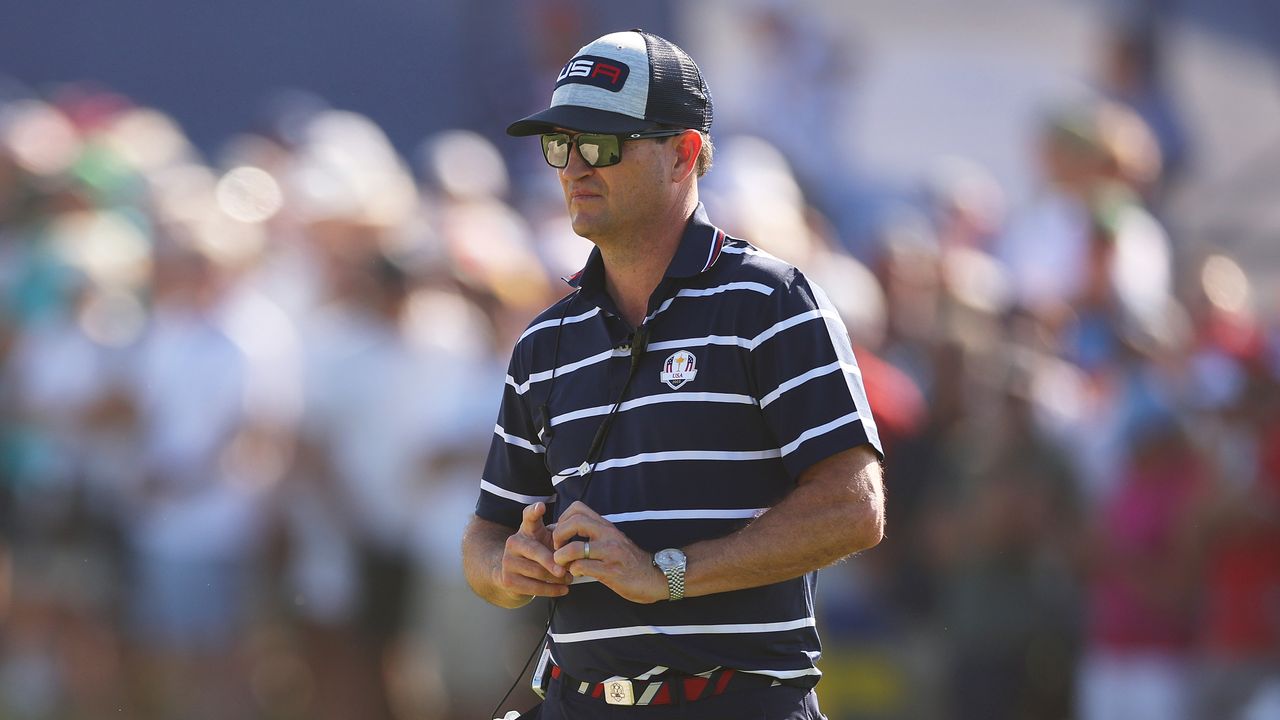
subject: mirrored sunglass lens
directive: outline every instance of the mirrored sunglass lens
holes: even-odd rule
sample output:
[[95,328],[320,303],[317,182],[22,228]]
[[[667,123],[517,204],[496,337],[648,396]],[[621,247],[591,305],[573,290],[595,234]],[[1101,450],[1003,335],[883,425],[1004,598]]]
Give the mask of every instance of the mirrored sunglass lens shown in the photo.
[[556,135],[543,135],[542,140],[544,155],[548,163],[555,167],[563,167],[567,165],[568,155],[570,143],[568,136],[560,134]]
[[608,135],[583,135],[578,138],[578,146],[586,162],[594,167],[602,167],[618,163],[620,159],[619,143],[616,136]]
[[597,140],[584,138],[579,140],[578,147],[585,161],[592,166],[598,166],[601,153],[601,147]]

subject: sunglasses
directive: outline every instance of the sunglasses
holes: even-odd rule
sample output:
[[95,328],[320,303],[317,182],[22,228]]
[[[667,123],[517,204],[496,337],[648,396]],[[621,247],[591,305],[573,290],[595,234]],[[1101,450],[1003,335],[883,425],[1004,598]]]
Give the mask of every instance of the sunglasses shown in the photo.
[[670,137],[682,134],[687,130],[656,130],[622,134],[607,134],[583,133],[571,135],[567,133],[549,133],[541,135],[541,141],[544,157],[549,165],[555,168],[565,168],[568,164],[571,144],[576,146],[580,155],[589,166],[598,168],[614,165],[621,161],[621,150],[623,141],[650,138]]

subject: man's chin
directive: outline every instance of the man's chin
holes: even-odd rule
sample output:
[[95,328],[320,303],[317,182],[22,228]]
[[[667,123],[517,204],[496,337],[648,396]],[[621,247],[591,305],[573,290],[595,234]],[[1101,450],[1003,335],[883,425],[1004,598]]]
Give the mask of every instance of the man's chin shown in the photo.
[[578,235],[589,239],[600,230],[600,223],[594,218],[581,215],[577,215],[570,218],[571,226],[574,232]]

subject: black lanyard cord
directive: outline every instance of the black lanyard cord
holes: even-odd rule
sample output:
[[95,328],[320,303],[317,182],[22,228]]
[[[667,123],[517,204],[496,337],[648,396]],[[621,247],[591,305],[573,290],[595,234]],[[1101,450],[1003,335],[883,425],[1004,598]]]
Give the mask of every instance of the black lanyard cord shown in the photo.
[[585,500],[595,468],[618,411],[638,370],[641,358],[647,348],[648,338],[648,326],[642,325],[632,335],[630,368],[622,389],[613,404],[609,412],[599,426],[587,453],[584,463],[587,468],[584,474],[585,480],[579,499]]
[[549,406],[549,402],[554,390],[558,369],[563,328],[568,311],[580,295],[580,287],[566,301],[558,320],[553,353],[552,371],[546,396],[536,411],[534,420],[537,426],[538,435],[544,446],[543,456],[544,466],[550,476],[555,474],[548,465],[549,449],[553,434]]

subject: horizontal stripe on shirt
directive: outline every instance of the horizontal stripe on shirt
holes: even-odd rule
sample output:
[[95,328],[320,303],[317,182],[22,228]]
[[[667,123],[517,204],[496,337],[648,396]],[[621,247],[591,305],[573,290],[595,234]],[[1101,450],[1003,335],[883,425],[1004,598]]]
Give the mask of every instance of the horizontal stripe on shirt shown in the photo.
[[523,448],[542,455],[546,450],[544,446],[539,444],[535,444],[525,439],[508,433],[499,425],[495,425],[495,435],[502,438],[506,443],[514,446]]
[[839,321],[839,317],[835,310],[821,309],[817,309],[800,313],[780,321],[756,336],[750,341],[748,348],[753,350],[764,342],[785,330],[820,317],[830,317]]
[[805,431],[793,441],[783,446],[780,450],[782,456],[788,455],[796,450],[800,445],[809,440],[818,437],[838,428],[861,419],[859,413],[855,411],[824,424]]
[[[558,317],[538,323],[531,326],[522,333],[517,340],[517,344],[536,332],[549,327],[553,327],[561,325],[561,321]],[[565,317],[563,320],[563,325],[568,325],[586,320],[600,313],[600,307],[593,307],[588,311],[578,315]]]
[[675,296],[666,300],[652,313],[645,318],[643,322],[647,322],[668,309],[677,298],[706,297],[728,291],[741,290],[753,291],[768,296],[773,293],[773,289],[760,283],[745,281],[741,282],[735,282],[704,289],[684,289],[677,292]]
[[[630,456],[598,460],[591,468],[592,473],[611,469],[649,463],[699,461],[754,461],[785,457],[799,448],[803,443],[861,419],[857,410],[823,424],[805,430],[797,438],[777,449],[738,451],[710,450],[685,450],[642,453]],[[552,478],[553,485],[558,485],[565,480],[585,474],[585,464],[558,471]]]
[[[781,456],[780,450],[776,449],[748,451],[687,450],[643,453],[630,456],[598,461],[593,468],[593,472],[648,463],[688,461],[753,461],[777,458]],[[557,485],[567,479],[581,475],[581,466],[561,470],[552,479],[553,485]]]
[[[681,392],[647,396],[623,402],[616,411],[620,413],[636,408],[656,404],[679,402],[701,402],[755,405],[756,401],[754,397],[748,395],[728,393],[707,393]],[[553,426],[579,419],[607,414],[612,409],[613,405],[602,405],[566,413],[553,417],[550,423]]]
[[772,670],[758,669],[754,670],[744,669],[738,669],[737,671],[767,676],[782,680],[791,679],[809,676],[821,676],[821,671],[816,668],[809,668],[794,670]]
[[761,408],[766,407],[786,392],[814,379],[828,375],[838,370],[852,374],[861,379],[860,369],[855,365],[850,365],[838,360],[823,366],[815,368],[790,379],[782,383],[774,390],[762,397],[759,402]]
[[606,360],[615,356],[615,349],[611,348],[605,351],[560,367],[531,374],[523,383],[518,383],[510,376],[506,376],[506,383],[514,388],[519,395],[524,395],[532,384],[550,379],[553,375],[561,377],[580,369]]
[[482,491],[501,497],[526,504],[532,504],[538,502],[552,503],[556,500],[556,495],[542,496],[535,496],[516,493],[508,490],[482,479],[480,485]]
[[722,249],[722,252],[728,254],[739,254],[751,256],[758,256],[777,260],[777,258],[765,251],[755,247],[746,245],[740,246],[727,246]]
[[691,520],[714,519],[748,519],[756,517],[764,513],[769,508],[747,508],[745,509],[697,509],[651,510],[626,512],[603,515],[604,519],[612,523],[621,523],[654,520]]

